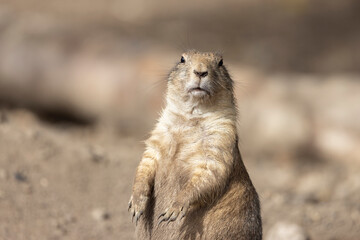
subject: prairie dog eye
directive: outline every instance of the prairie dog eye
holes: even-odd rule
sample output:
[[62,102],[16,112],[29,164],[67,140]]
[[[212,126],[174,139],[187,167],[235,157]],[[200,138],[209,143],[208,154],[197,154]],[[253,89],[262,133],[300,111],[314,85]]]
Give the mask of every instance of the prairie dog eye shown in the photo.
[[185,63],[185,58],[182,56],[180,61],[181,63]]
[[218,64],[219,67],[223,65],[223,59],[221,59]]

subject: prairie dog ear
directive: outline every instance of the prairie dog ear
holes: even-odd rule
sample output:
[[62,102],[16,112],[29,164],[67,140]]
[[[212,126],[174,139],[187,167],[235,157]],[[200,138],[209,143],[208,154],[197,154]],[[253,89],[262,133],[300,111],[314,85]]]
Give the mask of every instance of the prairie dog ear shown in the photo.
[[223,65],[223,60],[224,62],[222,54],[218,52],[217,52],[213,55],[215,55],[215,59],[219,67]]

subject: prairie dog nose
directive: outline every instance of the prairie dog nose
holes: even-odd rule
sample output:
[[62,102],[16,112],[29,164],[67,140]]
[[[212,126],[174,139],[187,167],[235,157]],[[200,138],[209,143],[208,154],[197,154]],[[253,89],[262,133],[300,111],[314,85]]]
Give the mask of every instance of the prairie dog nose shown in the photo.
[[204,77],[208,75],[208,72],[206,71],[201,72],[194,70],[194,72],[193,70],[194,74],[200,78]]

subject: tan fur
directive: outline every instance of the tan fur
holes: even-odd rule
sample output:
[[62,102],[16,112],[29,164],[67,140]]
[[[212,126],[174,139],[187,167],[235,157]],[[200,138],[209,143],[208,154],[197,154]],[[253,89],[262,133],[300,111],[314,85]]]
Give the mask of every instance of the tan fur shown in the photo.
[[137,169],[133,187],[133,193],[129,203],[129,207],[137,225],[136,233],[138,239],[154,239],[159,240],[182,239],[225,239],[258,240],[262,238],[262,232],[259,199],[243,164],[237,144],[236,109],[233,91],[233,83],[225,67],[218,64],[223,59],[219,54],[190,51],[183,55],[185,62],[180,62],[174,67],[169,76],[165,107],[157,124],[150,137],[146,142],[146,148],[141,161]]

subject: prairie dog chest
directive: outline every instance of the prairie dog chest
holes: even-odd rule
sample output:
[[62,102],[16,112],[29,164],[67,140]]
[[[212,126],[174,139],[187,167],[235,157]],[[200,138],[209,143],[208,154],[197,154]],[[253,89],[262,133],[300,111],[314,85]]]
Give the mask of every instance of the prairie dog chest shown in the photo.
[[170,126],[169,125],[169,130],[168,132],[171,138],[179,145],[193,144],[205,138],[206,136],[206,132],[205,130],[206,128],[202,122],[200,118],[199,120],[190,120],[187,122],[179,122]]
[[214,126],[214,120],[218,119],[217,115],[213,113],[204,113],[200,112],[195,109],[191,114],[181,114],[178,108],[175,112],[172,108],[169,108],[164,111],[162,116],[159,122],[158,127],[160,131],[170,142],[175,143],[180,146],[191,144],[195,143],[206,138],[209,132]]
[[232,128],[232,124],[231,120],[227,120],[221,116],[213,114],[206,114],[206,115],[190,117],[174,116],[169,117],[165,116],[159,124],[163,146],[166,150],[166,156],[165,163],[169,159],[171,164],[175,161],[180,164],[183,163],[191,163],[187,160],[194,159],[204,159],[208,148],[216,148],[221,142],[224,134],[227,135],[228,129]]
[[204,146],[207,142],[208,134],[207,127],[201,119],[192,119],[186,122],[178,122],[170,126],[169,127],[167,133],[170,140],[169,153],[168,157],[169,163],[173,165],[173,167],[187,167],[192,164],[191,161],[194,157],[202,158],[204,151]]

